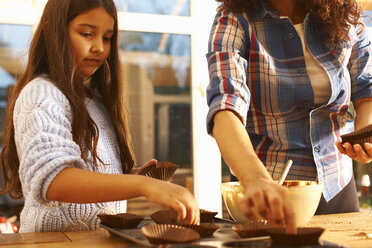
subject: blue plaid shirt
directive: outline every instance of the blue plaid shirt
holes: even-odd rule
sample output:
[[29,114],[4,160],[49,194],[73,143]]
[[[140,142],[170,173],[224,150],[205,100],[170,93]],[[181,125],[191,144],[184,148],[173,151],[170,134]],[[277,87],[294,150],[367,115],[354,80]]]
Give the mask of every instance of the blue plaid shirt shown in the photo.
[[325,70],[329,78],[332,92],[329,101],[320,106],[314,106],[314,93],[307,72],[300,38],[288,17],[282,15],[264,2],[261,7],[252,14],[239,14],[223,11],[217,13],[211,30],[207,58],[209,67],[210,83],[207,89],[207,100],[209,108],[207,119],[208,133],[212,133],[214,115],[221,110],[232,110],[241,118],[251,139],[256,152],[274,179],[278,179],[287,160],[291,158],[294,162],[287,179],[310,180],[318,179],[324,183],[324,198],[330,201],[352,178],[352,160],[338,151],[334,144],[344,134],[354,130],[354,117],[350,108],[350,102],[358,99],[372,96],[372,46],[366,32],[360,26],[352,27],[349,33],[350,43],[331,47],[324,42],[324,36],[319,29],[312,29],[310,25],[311,19],[307,16],[304,21],[305,41],[309,51]]

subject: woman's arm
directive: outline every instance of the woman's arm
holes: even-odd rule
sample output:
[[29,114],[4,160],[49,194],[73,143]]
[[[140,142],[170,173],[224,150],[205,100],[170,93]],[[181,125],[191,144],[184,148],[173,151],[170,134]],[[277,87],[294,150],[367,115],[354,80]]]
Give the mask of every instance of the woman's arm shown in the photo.
[[186,219],[187,223],[195,224],[199,222],[199,207],[193,195],[186,189],[178,185],[151,178],[145,176],[122,174],[106,174],[93,172],[73,167],[69,167],[62,170],[55,178],[48,189],[46,198],[49,200],[74,203],[92,203],[114,201],[123,200],[141,196],[145,197],[150,201],[163,206],[174,209],[178,212],[179,220]]
[[292,233],[296,233],[294,214],[287,188],[280,186],[274,182],[263,164],[256,154],[251,143],[249,136],[239,118],[231,111],[225,110],[217,113],[214,118],[213,136],[214,136],[224,159],[246,190],[245,197],[241,200],[240,205],[242,212],[249,218],[254,219],[255,215],[250,206],[254,206],[259,213],[273,223],[286,223],[287,232]]
[[[353,146],[347,142],[343,145],[339,142],[336,142],[336,145],[340,151],[340,152],[361,163],[370,163],[372,160],[372,143],[364,143],[364,147],[367,152],[366,153],[358,143]],[[355,131],[370,124],[372,124],[372,97],[368,98],[364,98],[356,100],[353,103],[356,114],[355,121],[354,120]]]
[[370,98],[364,98],[356,100],[353,103],[356,112],[355,123],[354,121],[355,130],[357,130],[370,124],[372,124],[372,97],[368,97]]

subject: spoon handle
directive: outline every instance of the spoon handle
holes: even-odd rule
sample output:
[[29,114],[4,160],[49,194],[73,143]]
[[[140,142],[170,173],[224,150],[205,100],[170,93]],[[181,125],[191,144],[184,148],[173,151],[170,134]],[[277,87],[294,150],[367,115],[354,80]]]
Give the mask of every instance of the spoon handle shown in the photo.
[[278,182],[279,185],[282,185],[291,167],[293,163],[293,161],[292,160],[288,160],[285,166],[284,171],[283,171],[281,176]]

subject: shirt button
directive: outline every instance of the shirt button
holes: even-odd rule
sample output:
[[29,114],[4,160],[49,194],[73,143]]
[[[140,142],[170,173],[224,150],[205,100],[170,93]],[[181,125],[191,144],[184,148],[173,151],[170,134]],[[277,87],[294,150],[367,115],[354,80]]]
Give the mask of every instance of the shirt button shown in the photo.
[[301,74],[302,74],[306,71],[302,68],[298,68],[300,69],[297,69],[297,72]]
[[306,101],[302,104],[304,104],[304,107],[309,108],[311,107],[311,102],[307,101]]
[[295,37],[294,33],[290,32],[289,34],[289,38],[292,39]]
[[317,147],[314,147],[314,150],[315,152],[319,152],[320,151],[320,147],[319,146],[315,146]]

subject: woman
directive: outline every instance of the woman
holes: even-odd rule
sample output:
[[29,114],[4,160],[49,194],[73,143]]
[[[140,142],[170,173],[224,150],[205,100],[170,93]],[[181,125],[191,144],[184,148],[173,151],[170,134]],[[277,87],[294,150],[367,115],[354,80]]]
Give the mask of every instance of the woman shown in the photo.
[[[318,180],[324,184],[324,191],[317,213],[329,213],[358,211],[358,202],[352,170],[352,159],[364,163],[370,162],[372,157],[372,145],[368,143],[364,144],[366,152],[359,145],[339,144],[340,135],[344,134],[372,123],[372,67],[371,44],[360,18],[361,11],[355,1],[283,0],[218,0],[221,4],[216,15],[210,35],[208,58],[210,81],[207,91],[207,100],[210,108],[207,118],[207,130],[215,138],[224,159],[232,172],[234,179],[238,179],[245,188],[245,196],[241,202],[241,209],[245,215],[252,219],[256,218],[250,207],[254,206],[262,216],[275,223],[285,223],[288,232],[295,233],[294,215],[286,188],[276,185],[273,180],[278,179],[286,162],[290,159],[294,162],[286,179],[309,180]],[[356,113],[355,120],[352,114],[352,102]]]

